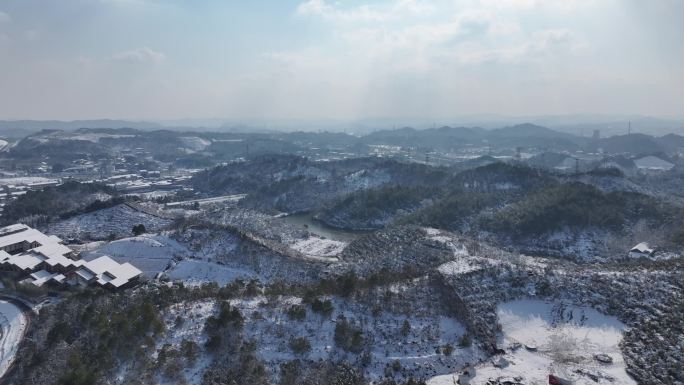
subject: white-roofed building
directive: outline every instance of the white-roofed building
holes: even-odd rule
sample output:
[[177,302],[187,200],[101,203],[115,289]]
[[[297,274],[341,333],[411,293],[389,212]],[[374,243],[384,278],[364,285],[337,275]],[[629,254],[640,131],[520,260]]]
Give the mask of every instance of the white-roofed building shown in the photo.
[[0,228],[0,267],[30,274],[24,281],[40,286],[47,283],[97,284],[112,289],[116,289],[126,287],[130,284],[137,281],[142,272],[129,263],[120,264],[109,257],[105,256],[87,262],[76,258],[75,253],[68,247],[63,244],[61,239],[55,236],[48,236],[37,230],[22,224],[17,224]]
[[660,172],[667,171],[673,168],[675,165],[672,163],[656,156],[648,155],[634,160],[635,165],[640,171],[653,172]]
[[29,282],[35,285],[40,287],[47,283],[50,284],[50,283],[57,284],[62,284],[66,278],[63,274],[59,273],[52,273],[46,270],[40,270],[30,275]]
[[655,249],[650,246],[647,242],[641,242],[633,247],[629,252],[629,256],[632,258],[650,257],[655,253]]
[[102,256],[91,261],[86,262],[79,268],[72,273],[71,278],[73,283],[85,284],[96,283],[102,286],[112,289],[117,289],[126,287],[138,280],[142,273],[141,271],[129,263],[120,264],[112,259],[108,256]]
[[59,237],[53,236],[48,236],[37,230],[22,224],[14,224],[0,229],[0,249],[10,254],[15,254],[42,247],[41,253],[45,255],[60,253],[63,255],[72,255],[73,253],[70,249],[62,245],[62,241]]

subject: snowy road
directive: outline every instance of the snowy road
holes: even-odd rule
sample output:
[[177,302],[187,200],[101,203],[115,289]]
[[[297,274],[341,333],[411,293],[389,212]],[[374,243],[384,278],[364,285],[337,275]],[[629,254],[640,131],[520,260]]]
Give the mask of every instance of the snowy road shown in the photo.
[[1,332],[0,339],[0,378],[2,378],[6,372],[11,366],[18,348],[20,342],[24,335],[28,322],[26,315],[15,305],[5,300],[0,300],[0,328]]

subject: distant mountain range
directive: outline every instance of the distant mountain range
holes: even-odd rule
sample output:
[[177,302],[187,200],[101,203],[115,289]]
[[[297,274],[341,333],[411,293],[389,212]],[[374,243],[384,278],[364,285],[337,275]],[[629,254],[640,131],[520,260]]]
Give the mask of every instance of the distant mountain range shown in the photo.
[[45,129],[71,130],[81,128],[134,128],[145,130],[165,128],[181,131],[209,131],[250,133],[254,132],[269,133],[301,131],[310,132],[324,131],[353,133],[357,135],[363,135],[378,131],[387,130],[393,127],[413,127],[417,129],[437,128],[442,126],[455,127],[479,127],[485,130],[494,130],[504,127],[513,127],[529,124],[583,137],[591,137],[594,130],[599,130],[602,137],[632,133],[641,133],[660,136],[671,133],[684,134],[684,116],[669,118],[658,118],[636,115],[598,115],[508,116],[488,114],[435,119],[415,118],[372,118],[352,120],[273,120],[255,119],[249,120],[219,119],[192,119],[149,121],[113,119],[101,119],[66,121],[50,120],[0,120],[0,136],[19,137]]
[[484,128],[476,126],[448,126],[420,129],[409,127],[379,130],[363,135],[351,135],[340,132],[315,132],[302,130],[293,132],[265,131],[257,127],[245,126],[197,127],[169,126],[149,122],[101,119],[103,120],[55,121],[0,121],[0,137],[18,139],[46,130],[76,133],[127,129],[131,131],[147,132],[164,130],[178,132],[221,132],[225,134],[246,135],[255,135],[296,144],[304,147],[349,146],[355,143],[359,145],[390,145],[447,151],[473,146],[513,150],[517,147],[524,149],[535,149],[545,151],[572,151],[581,149],[593,151],[601,149],[608,153],[628,153],[637,154],[680,151],[684,146],[684,137],[678,134],[658,135],[649,135],[632,131],[632,135],[601,136],[598,140],[588,136],[583,136],[532,123],[525,123],[495,128]]
[[161,129],[163,126],[156,123],[137,121],[114,120],[108,119],[101,119],[97,120],[78,120],[74,121],[42,120],[0,120],[0,136],[12,138],[20,138],[42,130],[63,130],[68,131],[83,128],[133,128],[143,130]]

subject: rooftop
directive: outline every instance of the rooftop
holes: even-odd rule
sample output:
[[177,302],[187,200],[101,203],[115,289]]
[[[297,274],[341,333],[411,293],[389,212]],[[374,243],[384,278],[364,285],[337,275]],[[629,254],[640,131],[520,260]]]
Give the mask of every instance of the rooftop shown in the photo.
[[[13,266],[23,271],[32,272],[31,277],[27,280],[39,287],[51,280],[61,283],[67,278],[64,274],[69,275],[73,274],[89,283],[93,282],[102,285],[107,285],[116,288],[120,287],[142,274],[140,270],[129,263],[120,264],[108,256],[103,256],[88,262],[82,260],[72,259],[73,251],[62,243],[61,239],[55,236],[48,236],[37,230],[22,224],[18,224],[0,228],[0,264]],[[3,248],[18,244],[22,246],[3,250]]]

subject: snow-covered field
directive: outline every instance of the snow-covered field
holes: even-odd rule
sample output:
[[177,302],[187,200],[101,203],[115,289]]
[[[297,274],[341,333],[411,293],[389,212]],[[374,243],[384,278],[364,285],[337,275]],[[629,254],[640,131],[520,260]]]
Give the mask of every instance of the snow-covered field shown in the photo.
[[243,279],[256,278],[257,274],[254,272],[246,269],[234,268],[207,261],[192,259],[184,259],[167,272],[168,277],[173,280],[181,280],[187,285],[199,285],[203,283],[216,282],[218,285],[223,286],[239,278]]
[[4,300],[0,300],[0,379],[12,364],[20,342],[24,335],[25,330],[28,325],[28,320],[21,310],[13,304]]
[[188,149],[195,151],[199,151],[203,150],[210,145],[211,145],[211,141],[209,140],[194,136],[188,136],[184,137],[179,138]]
[[[625,372],[625,365],[619,346],[625,326],[614,317],[606,316],[590,308],[553,303],[536,300],[519,300],[500,304],[497,311],[502,330],[499,345],[507,351],[501,362],[499,356],[490,361],[476,366],[476,374],[470,383],[474,385],[486,385],[488,381],[503,378],[519,378],[522,384],[547,384],[549,374],[571,381],[574,385],[607,384],[633,385],[637,383]],[[440,385],[453,384],[454,375],[434,377],[427,384]],[[612,364],[603,364],[594,359],[597,354],[607,354],[612,360]],[[521,344],[516,349],[514,344]]]
[[94,242],[85,246],[82,255],[83,259],[87,260],[91,260],[103,255],[108,255],[120,263],[129,262],[141,270],[149,277],[153,277],[158,273],[164,271],[172,260],[176,257],[182,257],[186,256],[190,253],[185,247],[174,240],[162,235],[156,235],[147,234],[136,237],[126,238],[107,243],[99,242]]
[[132,138],[136,135],[122,134],[112,134],[92,132],[85,132],[83,133],[79,133],[78,135],[74,135],[69,138],[71,140],[78,140],[87,141],[95,143],[99,142],[101,139],[105,138],[109,139]]
[[41,183],[57,182],[57,179],[51,179],[43,177],[15,177],[11,178],[0,178],[0,185],[28,185],[32,184]]
[[347,246],[346,242],[337,241],[329,239],[325,239],[314,236],[308,237],[310,238],[298,240],[294,243],[290,245],[291,248],[303,254],[308,257],[317,258],[325,260],[335,261],[339,260],[334,257],[341,253],[343,249]]

